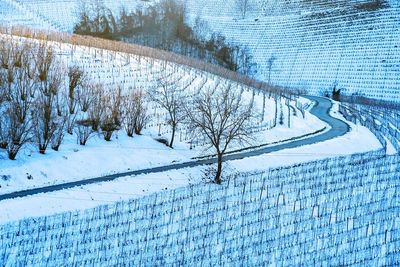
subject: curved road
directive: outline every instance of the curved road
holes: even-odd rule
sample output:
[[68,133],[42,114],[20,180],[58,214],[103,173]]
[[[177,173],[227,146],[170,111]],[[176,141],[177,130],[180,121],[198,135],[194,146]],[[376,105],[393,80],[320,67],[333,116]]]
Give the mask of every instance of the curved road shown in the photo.
[[[330,130],[304,139],[292,141],[288,143],[274,145],[245,152],[241,152],[236,154],[231,154],[224,156],[224,161],[241,159],[245,158],[269,153],[285,149],[294,148],[306,145],[314,144],[320,142],[332,139],[343,135],[349,131],[349,125],[344,122],[329,115],[332,104],[330,100],[325,98],[312,96],[307,96],[307,98],[316,102],[316,104],[310,111],[310,113],[316,116],[321,120],[327,123],[331,126]],[[94,178],[61,184],[26,190],[0,195],[0,201],[3,200],[43,193],[51,192],[89,184],[115,180],[115,179],[126,176],[162,172],[170,170],[191,167],[216,163],[216,158],[212,158],[208,159],[205,159],[157,167],[120,173]]]

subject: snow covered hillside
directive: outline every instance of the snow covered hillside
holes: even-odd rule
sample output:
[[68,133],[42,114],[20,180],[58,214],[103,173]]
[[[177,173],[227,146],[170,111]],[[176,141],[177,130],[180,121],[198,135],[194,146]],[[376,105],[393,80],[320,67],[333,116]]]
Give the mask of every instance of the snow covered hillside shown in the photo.
[[252,52],[255,61],[260,67],[257,77],[272,84],[304,89],[314,93],[332,92],[333,88],[342,89],[343,94],[357,94],[379,99],[383,99],[391,101],[400,101],[400,67],[398,63],[400,58],[399,30],[400,22],[398,18],[400,11],[399,1],[383,1],[388,4],[375,10],[367,10],[360,8],[365,0],[347,1],[327,1],[323,0],[313,1],[248,1],[248,12],[242,17],[234,0],[225,1],[217,0],[206,1],[186,0],[187,6],[193,21],[198,16],[207,22],[208,27],[214,32],[220,32],[230,40],[248,46]]
[[[0,0],[0,266],[354,266],[400,266],[400,0],[185,0],[189,23],[202,25],[205,35],[220,32],[231,42],[248,46],[258,65],[257,80],[218,66],[153,48],[71,34],[78,12],[93,0]],[[128,10],[151,5],[160,0],[94,0],[100,2],[116,14],[123,5]],[[340,89],[343,94],[358,94],[389,102],[360,98],[355,101],[338,101],[302,93],[323,94]],[[24,25],[29,27],[11,27],[3,25]]]
[[[400,22],[398,18],[400,3],[395,0],[382,0],[382,6],[373,6],[370,0],[334,1],[319,0],[310,2],[301,0],[283,1],[263,1],[249,0],[245,12],[241,11],[236,1],[206,0],[208,1],[185,0],[190,21],[194,24],[197,16],[206,21],[211,32],[220,32],[231,41],[248,46],[259,68],[256,77],[272,84],[309,90],[311,92],[320,94],[341,88],[343,94],[357,94],[379,99],[399,101],[400,73],[399,59],[400,55],[399,32]],[[2,23],[13,25],[19,24],[48,29],[71,32],[76,21],[79,10],[86,3],[73,0],[32,1],[0,0],[1,10],[6,16]],[[105,5],[117,14],[123,5],[129,10],[142,6],[151,5],[152,1],[104,1]]]
[[0,262],[8,266],[32,266],[43,265],[54,266],[74,264],[83,265],[131,265],[135,266],[150,265],[178,265],[191,266],[201,263],[208,266],[234,266],[277,265],[281,266],[314,265],[343,265],[394,266],[400,263],[399,179],[392,175],[392,169],[398,169],[400,160],[399,155],[384,157],[381,151],[372,153],[344,157],[253,173],[243,173],[230,177],[229,181],[220,186],[211,183],[195,185],[157,193],[141,198],[104,205],[81,212],[67,212],[56,215],[22,220],[0,226]]
[[[51,30],[71,32],[79,17],[79,13],[84,7],[88,7],[93,1],[89,1],[85,0],[81,1],[73,0],[41,0],[37,1],[31,0],[0,0],[0,14],[5,16],[0,18],[0,24],[7,25],[21,25],[46,30]],[[152,2],[137,0],[133,1],[123,0],[106,0],[101,2],[114,13],[118,13],[123,6],[128,10],[133,10],[140,6],[147,6]]]
[[0,3],[0,25],[23,25],[35,28],[51,30],[59,30],[54,24],[56,22],[52,22],[41,17],[39,13],[30,12],[27,8],[16,1],[10,0],[2,0]]
[[[124,129],[116,130],[111,137],[111,142],[105,142],[102,131],[95,132],[85,146],[79,145],[79,137],[76,128],[66,135],[58,151],[49,149],[43,154],[38,153],[38,145],[34,138],[22,148],[15,161],[7,160],[7,149],[0,149],[0,193],[8,193],[32,188],[107,175],[114,173],[167,165],[173,163],[189,161],[196,157],[206,156],[215,154],[204,137],[194,136],[184,123],[178,125],[174,149],[169,148],[155,139],[171,140],[171,129],[167,122],[168,114],[162,107],[151,102],[149,110],[149,120],[142,134],[128,137]],[[118,86],[122,89],[124,95],[142,90],[146,92],[151,89],[159,86],[160,82],[173,82],[175,87],[186,90],[180,97],[189,98],[205,88],[231,86],[234,91],[243,91],[243,98],[254,99],[257,116],[253,122],[252,129],[254,137],[248,144],[233,144],[230,151],[253,146],[267,145],[313,134],[327,128],[326,124],[307,112],[304,107],[312,105],[310,101],[304,98],[294,97],[290,100],[285,97],[268,97],[268,94],[205,72],[177,64],[131,54],[63,43],[49,42],[61,65],[65,68],[75,67],[85,71],[90,84],[102,84],[103,91],[112,90]],[[4,40],[16,42],[38,42],[14,36],[1,35]],[[80,112],[77,116],[80,116],[88,112]]]

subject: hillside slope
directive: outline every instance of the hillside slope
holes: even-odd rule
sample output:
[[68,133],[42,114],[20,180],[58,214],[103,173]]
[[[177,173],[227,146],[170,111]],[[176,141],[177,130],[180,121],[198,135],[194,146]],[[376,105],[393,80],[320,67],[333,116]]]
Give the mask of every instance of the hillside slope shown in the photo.
[[[235,1],[210,0],[205,5],[202,1],[186,0],[187,9],[192,22],[198,17],[206,21],[212,32],[219,32],[226,36],[230,41],[248,46],[258,66],[257,78],[277,85],[305,89],[318,94],[329,92],[336,88],[347,94],[359,94],[374,98],[399,101],[400,73],[399,60],[400,56],[399,31],[400,21],[399,17],[400,5],[398,1],[383,1],[382,6],[372,6],[369,0],[338,1],[332,2],[323,0],[309,1],[300,0],[286,1],[250,1],[244,19]],[[20,24],[43,28],[49,28],[71,32],[76,21],[80,5],[75,0],[55,1],[23,1],[1,0],[0,5],[9,5],[4,10],[8,17],[7,24]],[[130,2],[124,1],[104,1],[105,5],[116,14],[123,5],[130,11],[138,6],[149,5],[149,2],[137,1]],[[37,17],[36,22],[20,20],[20,13],[25,9],[26,13]],[[58,8],[62,3],[63,9]]]
[[[220,32],[232,42],[246,45],[251,52],[258,67],[257,78],[276,85],[308,90],[312,93],[321,94],[337,89],[342,89],[342,93],[363,95],[374,98],[400,102],[399,92],[400,84],[400,46],[399,39],[400,17],[400,2],[393,0],[382,0],[377,2],[370,0],[343,0],[337,1],[315,0],[267,1],[249,0],[245,17],[240,11],[235,0],[209,0],[205,1],[184,0],[192,25],[197,16],[206,21],[211,32]],[[75,0],[32,1],[0,0],[1,11],[7,16],[0,23],[15,25],[20,24],[40,28],[71,32],[76,21],[79,10],[87,1],[81,3]],[[151,5],[152,1],[104,1],[105,5],[116,14],[123,5],[129,11],[139,6]]]
[[400,56],[399,31],[400,22],[399,18],[400,10],[400,5],[398,1],[388,1],[386,5],[373,10],[364,4],[369,1],[313,1],[289,1],[289,5],[283,1],[249,1],[249,7],[244,20],[240,14],[234,0],[226,1],[212,0],[203,5],[199,1],[187,0],[188,9],[193,19],[198,16],[206,21],[212,32],[220,32],[230,40],[248,46],[252,52],[255,60],[259,66],[258,78],[273,84],[309,90],[314,93],[330,92],[335,86],[347,94],[359,94],[380,99],[400,101],[400,69],[399,60]]

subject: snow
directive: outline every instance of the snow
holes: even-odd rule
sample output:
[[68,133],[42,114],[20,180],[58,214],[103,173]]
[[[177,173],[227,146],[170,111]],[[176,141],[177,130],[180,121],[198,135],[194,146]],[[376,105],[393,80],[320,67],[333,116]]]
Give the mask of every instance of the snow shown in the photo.
[[[76,142],[76,136],[67,136],[59,152],[49,151],[44,155],[38,154],[33,144],[24,148],[16,161],[5,160],[5,152],[0,152],[0,167],[2,178],[0,192],[7,193],[26,189],[95,177],[115,173],[166,165],[177,162],[187,161],[194,157],[208,155],[212,152],[207,149],[201,141],[191,150],[185,131],[179,132],[175,148],[171,149],[154,140],[158,135],[159,127],[162,136],[169,138],[168,128],[160,121],[153,121],[143,134],[129,139],[122,130],[114,135],[111,142],[104,142],[100,136],[95,136],[89,141],[87,146],[79,146]],[[2,217],[4,221],[15,220],[29,216],[35,216],[75,209],[83,209],[104,203],[141,196],[162,190],[174,188],[201,182],[203,167],[157,174],[122,178],[112,182],[96,185],[92,185],[41,195],[1,202]],[[127,90],[150,87],[158,77],[164,73],[173,79],[193,84],[189,89],[201,85],[212,86],[216,83],[230,83],[220,78],[182,66],[167,64],[143,57],[139,58],[132,55],[63,44],[52,43],[59,53],[59,57],[68,65],[75,64],[88,70],[92,78],[104,83],[112,85],[116,82],[123,82]],[[380,149],[380,144],[366,128],[351,124],[353,131],[340,138],[305,147],[281,151],[265,155],[227,163],[228,173],[270,168],[323,158],[362,152]],[[297,116],[291,116],[291,129],[287,128],[287,108],[282,98],[284,124],[272,129],[268,129],[274,114],[274,101],[267,98],[265,117],[256,124],[255,139],[251,145],[263,145],[285,140],[326,128],[325,124],[306,111],[304,120],[297,109]],[[158,107],[152,107],[153,120],[166,116]],[[257,93],[254,98],[259,114],[263,99],[263,94]],[[244,87],[245,98],[252,97],[251,89]],[[301,98],[297,101],[310,108],[310,101]],[[336,103],[331,115],[339,117]],[[138,181],[131,186],[127,186],[127,181]],[[234,83],[238,91],[243,87]],[[166,182],[168,175],[175,178]],[[295,108],[296,102],[292,101],[290,105]],[[54,199],[50,202],[55,205],[48,205],[50,197]],[[241,148],[235,145],[232,150]],[[27,200],[30,208],[26,210]]]
[[[400,181],[392,173],[400,161],[399,156],[375,157],[370,153],[353,157],[337,158],[263,172],[234,174],[229,181],[219,185],[204,183],[156,193],[136,199],[109,203],[83,211],[73,211],[51,216],[31,218],[0,225],[0,235],[2,242],[2,260],[5,265],[63,265],[71,263],[79,265],[178,265],[191,266],[200,263],[212,266],[232,265],[237,266],[276,264],[285,266],[312,265],[317,262],[322,265],[358,264],[362,262],[369,266],[384,265],[395,265],[398,258],[397,251],[399,244],[399,206],[400,196],[397,191]],[[80,192],[75,192],[63,198],[71,199]],[[60,200],[54,197],[41,200],[49,202]],[[87,201],[80,201],[80,208]],[[171,173],[170,178],[178,174]],[[31,203],[24,203],[26,208]]]
[[153,193],[177,188],[200,183],[206,167],[199,167],[195,168],[189,168],[145,175],[140,175],[133,177],[124,177],[112,182],[105,182],[53,192],[9,200],[0,201],[0,224],[25,218],[41,216],[75,210],[79,210],[91,208],[104,204],[111,203],[118,201],[139,198]]
[[[77,145],[77,135],[67,135],[58,152],[47,150],[45,155],[40,155],[37,151],[35,144],[26,145],[17,157],[16,161],[8,161],[6,151],[0,150],[0,183],[0,194],[96,177],[116,173],[167,165],[172,163],[188,161],[195,157],[208,155],[216,153],[207,146],[206,140],[193,140],[190,133],[183,127],[178,129],[174,150],[154,140],[161,137],[170,139],[170,127],[163,122],[167,114],[160,108],[153,104],[150,108],[151,121],[141,136],[127,137],[123,130],[117,132],[113,137],[111,142],[105,142],[99,134],[89,140],[86,146]],[[166,64],[162,62],[148,58],[79,46],[51,42],[60,60],[67,66],[76,65],[85,70],[94,82],[99,82],[112,87],[117,84],[122,85],[125,91],[151,88],[160,77],[167,76],[172,80],[184,85],[189,84],[186,89],[189,96],[201,86],[205,87],[231,83],[235,90],[244,90],[244,98],[252,98],[252,89],[223,79],[219,77],[189,68],[171,63]],[[312,133],[324,128],[327,125],[307,112],[304,120],[296,106],[296,101],[291,101],[290,105],[296,109],[297,116],[291,116],[291,128],[287,126],[288,109],[284,97],[278,105],[278,117],[280,113],[280,103],[284,117],[284,124],[270,129],[274,115],[274,100],[266,98],[266,107],[264,118],[260,118],[263,101],[263,93],[257,92],[255,99],[256,110],[260,114],[254,124],[254,140],[246,146],[256,146],[279,142]],[[303,98],[298,98],[299,104],[310,106],[310,100]],[[229,150],[241,149],[244,145],[234,144]],[[3,34],[1,38],[10,38]]]
[[[395,249],[399,246],[398,193],[397,173],[399,161],[393,141],[398,142],[390,131],[384,130],[388,156],[376,159],[361,155],[365,162],[345,165],[341,161],[351,161],[353,154],[382,150],[382,145],[368,128],[350,123],[351,132],[333,140],[244,159],[225,162],[224,167],[224,178],[230,181],[218,187],[209,183],[212,165],[123,178],[112,181],[84,186],[0,202],[0,232],[6,264],[65,264],[72,250],[74,260],[89,264],[81,259],[93,259],[92,265],[117,265],[130,260],[139,265],[137,257],[126,257],[113,245],[117,244],[148,263],[154,263],[161,258],[169,263],[193,265],[197,255],[202,255],[202,265],[218,265],[231,261],[232,265],[252,265],[268,263],[274,265],[310,265],[316,262],[335,265],[367,263],[372,260],[375,265],[393,265],[398,258]],[[155,141],[160,124],[162,136],[168,137],[168,129],[155,120],[143,135],[128,139],[122,130],[114,136],[112,142],[104,142],[100,136],[94,136],[84,148],[76,144],[76,136],[68,136],[58,152],[50,151],[45,155],[38,154],[33,144],[24,148],[17,161],[5,161],[5,152],[0,153],[0,194],[24,189],[82,179],[118,172],[165,165],[189,160],[194,157],[210,153],[200,141],[193,150],[189,148],[187,134],[182,130],[173,150]],[[387,71],[389,65],[379,66],[382,58],[370,55],[377,54],[376,49],[364,50],[382,37],[374,28],[357,48],[357,53],[341,53],[346,47],[355,45],[347,39],[348,32],[361,30],[369,21],[362,19],[342,32],[332,34],[329,38],[341,38],[331,44],[323,37],[321,49],[317,40],[303,51],[301,47],[307,40],[307,34],[296,32],[295,21],[316,11],[304,11],[301,16],[295,15],[295,9],[286,16],[279,15],[260,19],[259,24],[263,27],[272,20],[277,42],[295,31],[293,39],[281,44],[273,43],[270,51],[257,41],[255,51],[256,57],[265,59],[269,52],[276,52],[287,61],[280,61],[274,82],[293,87],[329,88],[333,81],[352,90],[367,87],[366,94],[379,98],[389,99],[398,97],[398,68]],[[122,83],[129,89],[150,86],[158,76],[162,63],[131,57],[129,63],[125,62],[127,55],[102,51],[81,47],[60,46],[60,55],[67,64],[77,64],[89,69],[93,79],[111,84]],[[292,128],[283,125],[269,130],[273,103],[268,99],[266,116],[257,124],[254,145],[278,142],[315,131],[326,126],[307,112],[306,118],[292,117]],[[230,21],[229,17],[207,16],[207,20],[221,23],[212,25],[240,41],[253,34],[252,19]],[[183,68],[178,70],[172,64],[166,71],[187,82],[194,77],[193,85],[199,85],[206,79],[209,87],[216,83],[215,77]],[[379,47],[381,55],[399,55],[391,46],[395,42],[390,28],[397,25],[388,17],[384,30],[389,38]],[[194,2],[207,14],[221,11],[198,1]],[[378,126],[389,127],[394,132],[400,128],[379,118],[374,120]],[[0,2],[0,14],[3,7],[10,11],[16,3],[26,4],[10,0]],[[343,119],[335,102],[331,115]],[[237,29],[251,29],[240,37],[235,36]],[[386,11],[371,19],[371,24],[387,15]],[[33,23],[48,19],[30,14]],[[154,117],[159,118],[165,114],[153,107]],[[185,253],[183,261],[176,255],[181,246]],[[267,169],[295,165],[291,168],[274,170],[272,175]],[[277,31],[288,26],[292,26],[281,37]],[[52,25],[66,30],[68,22]],[[323,57],[323,50],[333,51],[332,55]],[[57,2],[46,3],[41,1],[42,9]],[[262,95],[257,95],[256,102],[259,109]],[[25,1],[27,6],[33,7],[36,1]],[[17,13],[10,13],[12,18],[19,20]],[[268,37],[271,33],[266,29],[263,37]],[[51,17],[52,9],[44,9]],[[232,10],[224,16],[236,15]],[[290,70],[284,66],[295,63]],[[388,13],[399,11],[393,7]],[[286,11],[277,8],[277,13]],[[304,163],[324,159],[320,162]],[[54,214],[61,215],[42,218]],[[239,27],[226,27],[233,24]]]
[[[120,178],[113,181],[83,186],[75,188],[10,200],[0,201],[0,223],[19,220],[24,218],[35,217],[69,211],[82,210],[117,201],[135,199],[157,192],[183,187],[193,184],[203,183],[210,171],[211,166],[203,166],[201,167],[180,169],[159,173]],[[327,158],[332,158],[382,149],[380,143],[367,128],[350,123],[351,131],[341,137],[312,145],[279,151],[268,154],[239,160],[224,162],[224,177],[231,174],[262,171],[281,166],[289,166],[299,163],[312,161]],[[336,117],[342,117],[337,111],[337,104],[335,104],[331,114]],[[99,163],[98,168],[102,168],[103,163]]]
[[[190,161],[192,158],[211,154],[214,152],[200,145],[191,150],[189,144],[178,141],[172,149],[156,141],[157,135],[155,131],[146,130],[143,135],[130,138],[123,131],[119,131],[111,142],[105,142],[100,134],[91,138],[86,146],[81,146],[76,143],[76,137],[67,135],[66,139],[58,152],[50,150],[44,155],[39,154],[36,147],[31,145],[22,150],[21,154],[16,161],[8,160],[5,152],[0,152],[0,175],[8,177],[6,181],[0,179],[0,192],[3,194],[27,189],[102,176],[110,174],[167,165],[174,163]],[[306,123],[302,124],[300,119],[295,119],[291,130],[282,126],[272,130],[266,130],[256,134],[256,138],[251,145],[255,145],[282,141],[318,130],[326,126],[310,114]],[[232,146],[231,150],[236,149]]]
[[389,139],[385,137],[385,139],[387,143],[387,154],[390,155],[394,155],[398,153],[394,146],[390,141],[391,140],[387,140]]
[[[312,161],[324,158],[336,157],[349,155],[357,153],[363,153],[382,149],[382,146],[376,137],[370,132],[368,128],[345,121],[350,125],[351,129],[350,132],[340,137],[322,142],[292,149],[285,149],[280,151],[258,156],[230,162],[232,168],[234,168],[243,172],[249,171],[264,170],[266,167],[271,168],[281,166],[290,166],[302,162]],[[338,103],[334,103],[333,107],[330,114],[334,117],[344,120],[343,116],[338,113]]]
[[[397,18],[400,7],[398,0],[389,0],[390,7],[372,12],[360,11],[353,7],[357,1],[338,0],[333,4],[325,2],[319,4],[306,6],[299,0],[282,3],[278,1],[255,1],[251,3],[245,19],[241,19],[235,1],[209,0],[205,1],[185,0],[189,20],[192,25],[198,16],[205,21],[212,32],[220,32],[230,41],[247,46],[259,68],[257,78],[265,81],[270,76],[271,83],[286,87],[306,89],[314,93],[321,93],[325,91],[332,91],[333,87],[342,88],[342,93],[351,94],[355,93],[374,98],[398,101],[400,95],[398,91],[400,69],[397,63],[400,54],[397,42],[399,22]],[[31,1],[0,0],[0,9],[7,16],[2,23],[13,25],[27,25],[32,27],[71,32],[76,21],[79,9],[84,3],[74,0]],[[105,6],[117,14],[122,5],[129,10],[134,10],[138,6],[148,6],[157,1],[103,1]],[[276,57],[270,75],[267,63],[272,56]]]
[[[361,12],[356,9],[352,9],[350,1],[334,1],[337,8],[331,9],[326,5],[310,5],[308,13],[304,13],[305,10],[300,1],[291,1],[285,4],[274,1],[261,1],[271,13],[266,14],[258,3],[252,3],[256,10],[250,10],[245,19],[238,19],[238,11],[234,1],[210,0],[204,6],[203,1],[187,0],[190,22],[194,24],[195,19],[198,15],[206,22],[212,32],[218,32],[225,36],[231,42],[247,46],[251,52],[255,61],[258,65],[257,79],[266,80],[271,76],[271,83],[292,88],[301,88],[313,93],[323,94],[325,90],[331,92],[335,85],[337,89],[342,88],[342,93],[349,94],[356,93],[370,97],[392,101],[399,101],[399,93],[398,89],[400,68],[396,63],[400,55],[396,42],[398,38],[397,29],[400,23],[395,19],[400,9],[398,1],[391,1],[391,7],[373,12]],[[269,74],[268,60],[271,56],[276,58]]]

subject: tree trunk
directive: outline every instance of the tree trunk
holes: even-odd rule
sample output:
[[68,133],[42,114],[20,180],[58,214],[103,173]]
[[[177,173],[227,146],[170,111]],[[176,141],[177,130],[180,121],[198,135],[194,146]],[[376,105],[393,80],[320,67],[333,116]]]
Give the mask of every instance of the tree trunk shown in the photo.
[[274,116],[273,125],[272,127],[276,127],[277,122],[277,118],[278,114],[277,116],[278,110],[278,100],[276,97],[275,102],[275,112]]
[[222,153],[219,153],[217,159],[217,170],[214,182],[217,184],[221,184],[222,180],[221,181],[222,167]]
[[266,98],[265,92],[263,92],[263,102],[262,113],[261,122],[265,121],[264,120],[265,112]]
[[8,152],[8,156],[10,160],[15,160],[17,154],[19,150],[19,147],[14,147],[16,148],[12,148],[7,151]]
[[8,156],[10,160],[15,160],[17,153],[13,152],[9,152]]
[[108,142],[111,141],[111,136],[112,138],[113,131],[105,131],[104,133],[103,131],[104,140]]
[[71,115],[75,113],[74,100],[74,99],[70,97],[69,108],[69,114],[71,114]]
[[171,140],[169,146],[171,148],[173,148],[173,144],[175,136],[176,126],[174,123],[172,126],[172,131]]
[[45,154],[46,149],[46,145],[44,144],[39,144],[39,153],[41,154]]

